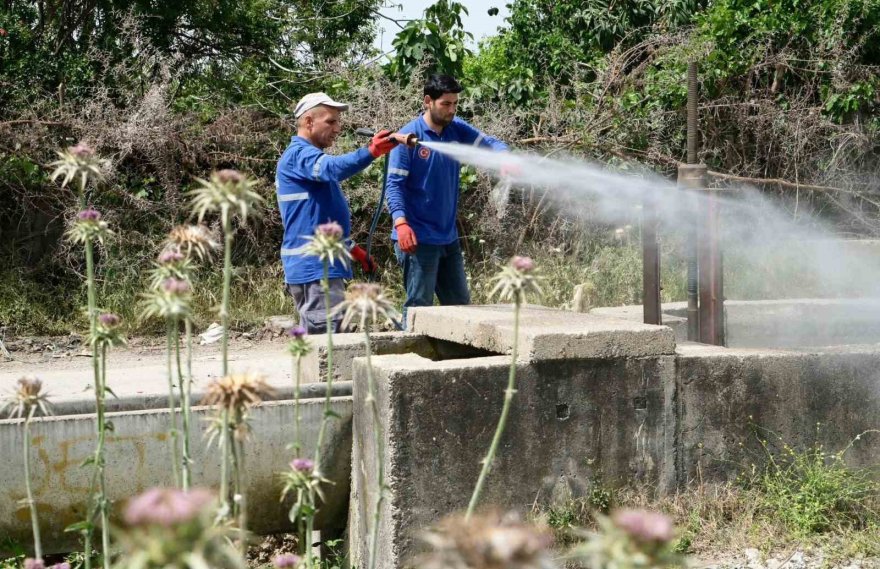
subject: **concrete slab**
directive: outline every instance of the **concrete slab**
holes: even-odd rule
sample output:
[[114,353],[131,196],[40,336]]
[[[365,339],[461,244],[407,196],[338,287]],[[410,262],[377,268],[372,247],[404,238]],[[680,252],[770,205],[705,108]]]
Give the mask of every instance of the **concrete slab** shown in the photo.
[[[398,332],[371,333],[371,345],[374,355],[415,354],[431,360],[437,360],[476,357],[487,355],[486,351],[473,347],[440,340],[416,333]],[[354,358],[365,356],[365,342],[363,334],[359,333],[333,334],[333,355],[334,381],[350,381],[352,377],[352,362]],[[326,335],[312,337],[314,349],[303,361],[303,380],[309,382],[326,381],[328,360],[327,339]]]
[[[106,399],[108,411],[141,410],[168,407],[168,388],[164,351],[158,350],[150,354],[135,355],[125,352],[110,353],[107,366],[107,383],[117,396]],[[67,369],[55,369],[50,361],[44,368],[38,364],[32,364],[27,368],[11,366],[15,371],[0,371],[0,397],[10,393],[21,375],[34,375],[41,379],[52,403],[55,414],[64,415],[94,413],[93,373],[90,358],[79,358],[78,366]],[[277,392],[275,398],[283,399],[292,397],[294,387],[292,359],[287,353],[284,344],[275,344],[248,350],[242,350],[230,355],[230,369],[232,373],[249,371],[263,374],[269,383]],[[219,353],[203,353],[193,359],[193,404],[198,403],[207,385],[221,375],[221,361]],[[343,387],[339,395],[350,393],[350,388]]]
[[[808,349],[826,346],[872,344],[880,342],[880,298],[836,298],[830,299],[796,298],[790,299],[756,300],[725,300],[726,321],[725,325],[727,346],[738,348],[787,349]],[[673,329],[679,342],[687,338],[686,301],[662,304],[663,323]],[[593,308],[590,314],[635,322],[642,322],[642,309],[641,305]]]
[[[673,331],[669,327],[648,325],[640,323],[529,305],[522,308],[520,320],[518,361],[529,361],[655,356],[675,353],[675,339]],[[408,311],[408,329],[414,333],[480,348],[501,354],[511,353],[513,343],[513,309],[511,305],[484,305],[480,306],[451,306],[414,308]]]

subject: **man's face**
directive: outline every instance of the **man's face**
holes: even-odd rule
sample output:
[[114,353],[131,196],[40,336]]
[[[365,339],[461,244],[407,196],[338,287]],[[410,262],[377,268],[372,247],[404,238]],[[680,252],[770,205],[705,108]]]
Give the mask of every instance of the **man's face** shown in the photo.
[[456,114],[459,95],[456,93],[446,93],[434,100],[426,94],[424,101],[433,123],[439,126],[445,127],[451,123]]
[[311,117],[307,117],[306,126],[309,132],[310,139],[316,147],[323,149],[331,147],[341,130],[340,110],[335,108],[324,106],[320,106],[312,111]]

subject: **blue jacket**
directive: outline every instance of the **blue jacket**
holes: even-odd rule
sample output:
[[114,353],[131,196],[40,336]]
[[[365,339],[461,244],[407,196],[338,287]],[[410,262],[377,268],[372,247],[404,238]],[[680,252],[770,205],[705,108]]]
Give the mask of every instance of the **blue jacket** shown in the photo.
[[[294,251],[306,243],[305,237],[313,235],[317,226],[332,220],[340,224],[348,240],[351,225],[349,205],[338,183],[363,170],[374,160],[366,147],[342,156],[329,156],[303,138],[295,135],[279,161],[276,172],[276,189],[279,209],[284,228],[284,234],[281,251],[281,258],[285,274],[285,282],[289,284],[302,284],[323,279],[323,263],[316,257],[302,255]],[[329,278],[352,278],[350,262],[348,268],[338,261],[330,267]]]
[[[450,244],[458,239],[456,223],[459,188],[460,162],[420,145],[413,148],[400,145],[390,153],[387,186],[387,203],[393,219],[405,216],[419,243],[438,245]],[[421,115],[400,129],[401,133],[408,134],[413,133],[421,140],[462,143],[504,151],[509,150],[506,144],[483,133],[457,116],[439,135],[431,129]],[[396,228],[390,238],[397,240]]]

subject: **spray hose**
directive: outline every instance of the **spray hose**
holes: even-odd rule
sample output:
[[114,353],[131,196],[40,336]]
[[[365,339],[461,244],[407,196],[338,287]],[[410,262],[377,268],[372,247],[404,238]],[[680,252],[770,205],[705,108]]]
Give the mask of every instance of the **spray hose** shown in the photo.
[[[388,170],[389,159],[387,155],[384,157],[382,181],[380,195],[372,218],[365,245],[365,249],[368,257],[372,258],[371,252],[373,237],[380,219],[386,194]],[[372,138],[375,134],[375,132],[367,128],[359,128],[355,130],[355,135]],[[414,134],[408,135],[406,145],[413,146],[418,144],[418,140]],[[375,277],[375,272],[368,275],[368,279],[371,283]]]

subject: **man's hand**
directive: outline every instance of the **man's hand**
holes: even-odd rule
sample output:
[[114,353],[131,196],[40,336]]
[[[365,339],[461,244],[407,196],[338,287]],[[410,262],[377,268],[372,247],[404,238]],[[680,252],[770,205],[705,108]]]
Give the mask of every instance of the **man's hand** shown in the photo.
[[373,136],[369,144],[368,149],[371,155],[375,158],[377,158],[388,153],[398,144],[398,140],[392,136],[392,132],[386,129],[378,132]]
[[418,243],[414,232],[407,222],[405,218],[401,217],[396,220],[394,224],[397,231],[398,243],[402,251],[408,254],[412,254],[416,251]]
[[375,264],[372,259],[363,248],[356,244],[350,251],[352,258],[360,264],[364,273],[367,274],[371,274],[375,272],[376,268]]

